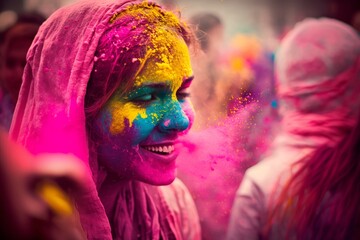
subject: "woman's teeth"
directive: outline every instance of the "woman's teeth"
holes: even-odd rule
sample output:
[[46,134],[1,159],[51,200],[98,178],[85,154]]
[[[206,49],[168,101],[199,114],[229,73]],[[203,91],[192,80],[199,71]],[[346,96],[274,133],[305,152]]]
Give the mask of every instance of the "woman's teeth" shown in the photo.
[[156,153],[170,154],[171,153],[174,151],[174,147],[173,145],[170,145],[166,146],[145,146],[144,148],[149,151]]

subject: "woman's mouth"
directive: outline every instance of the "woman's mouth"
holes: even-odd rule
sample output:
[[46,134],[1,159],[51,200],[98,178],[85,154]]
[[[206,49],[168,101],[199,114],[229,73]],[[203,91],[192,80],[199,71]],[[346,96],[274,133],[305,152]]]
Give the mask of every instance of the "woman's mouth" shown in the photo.
[[156,162],[168,165],[171,164],[171,165],[175,164],[175,161],[178,155],[178,151],[175,147],[175,143],[171,141],[172,142],[169,141],[160,143],[153,144],[149,143],[142,145],[140,145],[140,152],[144,158],[144,159],[148,159],[150,161],[156,161]]
[[150,152],[162,155],[169,155],[174,152],[175,148],[173,144],[156,144],[158,145],[153,145],[141,146],[141,147]]

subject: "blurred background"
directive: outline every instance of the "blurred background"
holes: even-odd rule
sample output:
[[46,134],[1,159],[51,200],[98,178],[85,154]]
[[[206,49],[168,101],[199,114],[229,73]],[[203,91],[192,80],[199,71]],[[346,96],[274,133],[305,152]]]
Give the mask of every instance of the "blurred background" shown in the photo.
[[[279,121],[277,111],[276,86],[273,71],[275,53],[280,41],[296,23],[308,17],[331,17],[347,23],[360,33],[360,0],[153,0],[174,11],[180,10],[181,14],[194,29],[199,42],[200,53],[193,57],[195,80],[191,87],[191,97],[195,108],[196,116],[192,131],[196,134],[191,139],[198,145],[203,146],[205,150],[178,157],[179,177],[185,182],[193,196],[198,208],[204,240],[224,239],[231,207],[235,192],[246,169],[261,159],[273,139],[274,131]],[[9,128],[21,81],[22,69],[25,65],[26,52],[41,23],[57,9],[77,0],[0,0],[0,127]],[[228,152],[233,152],[232,161],[220,157],[228,156]],[[216,132],[213,126],[218,126],[222,122],[225,130],[221,128]],[[219,150],[222,143],[225,147],[224,154]],[[240,111],[248,106],[252,107],[246,111]],[[205,131],[212,128],[216,133]],[[204,143],[202,139],[213,140]],[[226,137],[219,137],[219,132]],[[212,156],[218,160],[212,160]]]
[[[234,34],[239,33],[254,34],[260,37],[270,46],[276,45],[276,39],[289,29],[296,22],[306,17],[312,17],[327,16],[339,19],[355,27],[360,31],[360,1],[356,0],[155,0],[171,7],[180,9],[186,18],[200,12],[211,12],[219,16],[223,21],[225,28],[225,39],[230,39]],[[0,11],[13,11],[17,12],[30,11],[36,11],[48,16],[55,10],[60,7],[77,0],[2,0],[0,3]],[[1,18],[1,26],[6,21],[11,19]],[[7,18],[10,18],[8,13]]]

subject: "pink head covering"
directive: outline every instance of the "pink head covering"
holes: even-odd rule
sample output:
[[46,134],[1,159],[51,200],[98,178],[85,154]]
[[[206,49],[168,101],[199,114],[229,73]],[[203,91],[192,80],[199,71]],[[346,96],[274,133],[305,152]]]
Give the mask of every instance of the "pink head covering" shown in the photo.
[[308,19],[298,23],[292,31],[285,37],[277,54],[276,69],[278,84],[278,90],[281,101],[285,132],[300,136],[314,137],[312,139],[308,138],[310,144],[316,144],[335,141],[344,135],[354,124],[360,109],[360,40],[356,32],[345,24],[335,20],[323,18],[324,19]]
[[[85,0],[56,11],[41,27],[27,55],[27,64],[24,72],[23,81],[10,132],[12,138],[24,145],[31,153],[72,153],[82,160],[87,166],[93,168],[97,155],[93,152],[86,131],[85,98],[89,80],[96,60],[95,54],[101,38],[109,36],[105,33],[113,26],[110,21],[122,10],[131,3],[140,3],[136,1],[112,0]],[[131,181],[118,182],[114,181],[110,189],[103,186],[97,190],[94,181],[89,183],[89,191],[76,201],[80,216],[82,225],[89,239],[132,239],[139,236],[143,239],[198,239],[200,232],[198,227],[196,210],[185,187],[176,180],[172,185],[165,187],[149,186],[141,182]],[[94,180],[97,180],[98,169],[92,169]]]
[[[10,132],[11,137],[23,145],[33,154],[44,153],[72,153],[89,165],[89,153],[85,125],[84,101],[87,85],[94,63],[94,55],[100,38],[110,26],[109,21],[112,16],[124,8],[130,1],[101,0],[103,1],[82,1],[58,10],[42,25],[27,55],[27,64],[24,71],[23,80]],[[111,233],[109,223],[102,205],[97,194],[94,183],[91,183],[89,193],[80,202],[87,202],[86,206],[78,206],[83,227],[87,234],[89,239],[111,239]]]
[[100,38],[105,30],[110,27],[109,20],[113,15],[124,7],[124,1],[105,0],[100,3],[96,1],[81,1],[75,4],[56,11],[41,27],[27,55],[27,64],[25,68],[22,85],[11,128],[11,136],[24,145],[33,153],[48,152],[71,152],[88,164],[87,139],[85,129],[84,99],[88,82],[94,62],[94,55]]

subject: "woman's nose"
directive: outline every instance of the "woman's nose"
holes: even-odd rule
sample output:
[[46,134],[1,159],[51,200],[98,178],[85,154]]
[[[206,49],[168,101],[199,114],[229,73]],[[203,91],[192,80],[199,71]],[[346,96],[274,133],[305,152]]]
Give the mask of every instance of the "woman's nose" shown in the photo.
[[176,101],[172,104],[166,109],[166,112],[163,117],[160,121],[159,126],[160,130],[164,132],[172,131],[176,131],[180,132],[184,131],[188,129],[190,125],[190,121],[189,118],[184,111],[180,103]]

